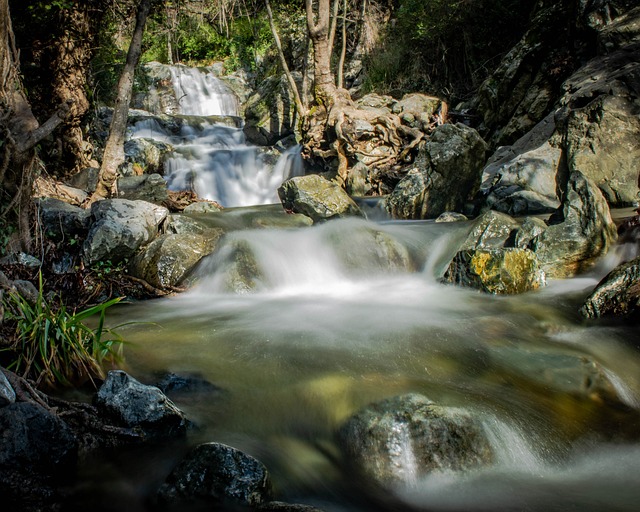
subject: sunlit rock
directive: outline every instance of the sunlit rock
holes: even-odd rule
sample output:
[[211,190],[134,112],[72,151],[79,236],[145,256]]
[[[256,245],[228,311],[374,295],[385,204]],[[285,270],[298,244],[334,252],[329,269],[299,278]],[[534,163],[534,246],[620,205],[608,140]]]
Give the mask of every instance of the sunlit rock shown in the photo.
[[545,221],[537,217],[526,217],[523,221],[521,225],[516,231],[513,238],[513,245],[518,248],[524,249],[529,248],[531,241],[544,232],[547,228]]
[[497,294],[517,294],[538,289],[546,284],[545,274],[541,269],[535,254],[527,249],[508,248],[504,249],[459,251],[444,275],[443,281],[454,284],[478,289],[488,293]]
[[447,211],[462,211],[468,199],[476,193],[480,178],[480,172],[485,160],[486,144],[474,129],[461,124],[445,124],[436,128],[429,139],[422,148],[413,166],[409,168],[405,177],[398,183],[386,202],[386,208],[390,215],[399,219],[423,219],[434,218]]
[[439,223],[458,222],[465,221],[469,219],[463,214],[455,212],[444,212],[435,219],[435,222]]
[[264,274],[258,263],[255,255],[250,244],[243,240],[232,239],[224,241],[212,256],[207,263],[209,267],[215,269],[216,278],[213,286],[215,290],[224,292],[243,293],[252,292],[264,282]]
[[131,274],[143,279],[152,285],[161,288],[171,287],[180,283],[202,258],[213,250],[213,246],[205,236],[198,234],[166,234],[158,237],[142,249],[133,259],[129,267]]
[[481,425],[468,411],[460,408],[439,406],[420,394],[409,394],[392,398],[370,405],[347,420],[337,433],[338,441],[346,461],[358,474],[375,483],[388,487],[398,484],[410,486],[422,478],[433,473],[471,470],[490,464],[493,459],[492,449]]
[[83,246],[83,254],[85,262],[90,265],[99,261],[110,261],[115,264],[132,256],[143,245],[154,239],[158,234],[159,227],[168,214],[168,210],[163,207],[143,201],[132,201],[124,199],[107,199],[93,203],[91,210],[91,214],[94,220]]
[[187,421],[183,413],[157,387],[144,385],[123,371],[118,370],[109,372],[104,382],[94,397],[94,403],[99,410],[122,426],[140,430],[144,436],[152,439],[182,436],[186,433]]
[[531,245],[548,277],[560,278],[574,275],[589,268],[598,258],[606,254],[617,238],[617,231],[611,217],[608,205],[602,193],[593,183],[578,172],[574,172],[570,177],[562,206],[553,215],[546,230],[532,240]]
[[137,137],[129,140],[124,144],[125,158],[125,163],[119,169],[121,176],[131,176],[143,174],[163,174],[165,161],[173,150],[172,146],[166,142],[149,138]]
[[358,206],[340,186],[318,175],[310,175],[291,178],[282,184],[277,191],[284,208],[295,213],[301,213],[311,218],[316,222],[347,216],[363,216],[362,212]]
[[218,443],[205,443],[197,446],[174,468],[158,492],[159,502],[167,504],[183,504],[192,503],[207,504],[213,507],[255,507],[269,500],[272,494],[270,478],[265,466],[254,458],[234,448]]
[[600,282],[586,300],[580,309],[580,313],[587,318],[596,318],[610,316],[628,316],[640,312],[640,257],[615,268]]
[[520,226],[516,220],[506,214],[491,210],[486,212],[474,220],[470,231],[466,239],[461,246],[460,250],[470,250],[479,249],[483,250],[498,249],[504,247]]

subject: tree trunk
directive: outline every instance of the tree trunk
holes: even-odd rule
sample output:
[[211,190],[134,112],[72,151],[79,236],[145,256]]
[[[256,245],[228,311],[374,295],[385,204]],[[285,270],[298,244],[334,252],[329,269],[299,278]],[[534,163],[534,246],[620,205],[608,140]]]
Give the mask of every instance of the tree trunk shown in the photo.
[[111,123],[109,136],[106,143],[96,189],[88,201],[87,206],[96,201],[112,196],[115,191],[118,168],[124,161],[124,144],[129,106],[131,100],[135,70],[142,52],[142,39],[147,18],[150,11],[152,0],[140,0],[137,11],[136,24],[127,55],[126,62],[118,83],[116,100]]
[[19,55],[16,47],[9,9],[8,0],[0,0],[0,136],[2,140],[0,160],[0,218],[3,225],[17,225],[19,232],[21,250],[31,250],[32,206],[31,196],[36,164],[35,146],[62,123],[69,111],[70,104],[65,104],[46,122],[41,127],[34,115],[24,93],[19,71]]
[[336,91],[334,76],[331,67],[331,57],[332,49],[330,43],[330,12],[331,4],[330,0],[318,0],[317,12],[314,17],[313,0],[305,0],[308,29],[314,49],[314,65],[315,99],[320,104],[324,104],[331,103]]

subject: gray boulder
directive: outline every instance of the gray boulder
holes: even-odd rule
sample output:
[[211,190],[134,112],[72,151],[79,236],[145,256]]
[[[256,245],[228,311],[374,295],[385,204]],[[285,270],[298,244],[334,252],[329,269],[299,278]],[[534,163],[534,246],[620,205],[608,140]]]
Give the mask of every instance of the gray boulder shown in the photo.
[[200,234],[166,234],[160,236],[143,248],[134,257],[129,267],[130,273],[145,280],[152,285],[161,288],[167,288],[179,284],[201,259],[213,250],[212,244],[206,237]]
[[49,237],[55,240],[63,240],[68,242],[76,237],[83,238],[87,235],[89,229],[91,213],[87,210],[67,203],[58,199],[48,198],[44,198],[37,201],[39,214],[45,234]]
[[[15,392],[13,388],[6,377],[1,367],[0,368],[0,408],[15,402],[16,398]],[[0,292],[0,299],[2,298],[2,294]],[[1,318],[0,321],[1,324]]]
[[474,220],[470,230],[466,238],[461,245],[460,250],[474,250],[478,249],[482,250],[499,249],[505,247],[508,242],[520,227],[519,223],[514,219],[506,214],[491,210],[486,212]]
[[343,189],[335,183],[323,178],[318,175],[314,174],[305,176],[295,177],[285,181],[278,190],[278,194],[285,210],[306,215],[316,222],[325,221],[334,218],[349,216],[363,216],[362,211]]
[[0,443],[0,481],[16,472],[29,475],[33,473],[60,480],[74,470],[77,459],[77,441],[71,430],[63,420],[36,404],[24,402],[17,402],[0,408],[0,432],[2,432],[2,443]]
[[225,507],[255,507],[269,501],[272,492],[270,478],[264,465],[254,458],[234,448],[218,443],[205,443],[197,446],[176,466],[158,492],[159,502],[167,504],[178,504],[197,503],[210,506],[212,510]]
[[586,270],[599,258],[606,254],[617,238],[617,231],[604,196],[596,186],[579,172],[574,172],[570,177],[562,206],[555,213],[550,220],[547,229],[531,241],[531,248],[536,254],[548,277],[561,278],[571,276]]
[[157,387],[144,385],[123,371],[118,370],[109,372],[104,382],[94,397],[94,403],[98,410],[111,418],[121,426],[140,430],[145,437],[152,439],[156,439],[180,436],[186,434],[187,421],[183,413]]
[[402,219],[419,219],[434,218],[447,211],[462,211],[468,199],[476,193],[485,159],[486,145],[475,130],[462,124],[444,124],[435,129],[429,141],[422,146],[414,166],[410,168],[405,177],[401,180],[387,199],[386,208],[392,217]]
[[528,249],[506,248],[505,249],[460,251],[456,255],[443,276],[443,282],[474,288],[492,294],[518,294],[538,289],[546,285],[545,273],[541,269],[535,254]]
[[169,213],[166,208],[143,201],[132,201],[124,199],[109,199],[95,202],[90,209],[94,220],[83,246],[83,254],[85,262],[90,265],[100,261],[110,261],[115,264],[134,255],[139,248],[148,243],[157,236],[159,227]]
[[456,212],[444,212],[435,219],[435,223],[439,223],[460,222],[469,220],[466,215]]
[[367,479],[384,487],[391,487],[398,484],[409,485],[430,474],[440,472],[472,470],[489,464],[493,461],[492,449],[482,427],[467,410],[458,408],[439,406],[420,394],[408,394],[372,404],[347,420],[337,432],[338,443],[348,464],[359,474]]
[[125,176],[118,179],[117,183],[118,197],[131,200],[140,200],[160,205],[168,199],[167,183],[163,177],[159,174],[146,174],[142,175]]
[[168,143],[148,138],[136,137],[125,142],[124,146],[125,158],[125,162],[119,169],[120,174],[124,176],[134,176],[144,174],[164,174],[164,165],[167,158],[173,151],[173,147]]
[[580,309],[580,313],[587,318],[597,318],[611,316],[628,316],[640,312],[640,258],[636,258],[617,267],[601,280],[593,291],[585,301]]
[[525,249],[530,248],[532,240],[541,235],[547,228],[545,221],[537,217],[526,217],[519,228],[517,229],[513,238],[513,245],[518,248]]
[[249,293],[260,287],[264,280],[263,272],[256,259],[251,247],[245,240],[231,239],[223,239],[219,247],[205,263],[205,267],[215,269],[213,288],[220,291],[236,293]]

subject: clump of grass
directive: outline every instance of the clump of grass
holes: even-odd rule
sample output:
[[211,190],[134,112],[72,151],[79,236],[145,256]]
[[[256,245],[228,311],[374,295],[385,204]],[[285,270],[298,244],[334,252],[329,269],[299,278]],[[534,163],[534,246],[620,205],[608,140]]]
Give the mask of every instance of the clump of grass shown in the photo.
[[[105,364],[116,364],[122,360],[123,338],[112,328],[105,327],[106,310],[122,299],[116,298],[78,312],[68,310],[62,301],[48,301],[43,294],[42,274],[39,278],[39,290],[36,299],[30,301],[15,291],[11,291],[4,296],[5,321],[15,323],[15,340],[12,346],[2,350],[11,352],[12,359],[7,368],[24,377],[33,379],[38,386],[51,388],[72,386],[103,377]],[[98,316],[97,327],[93,328],[86,323],[89,319]]]

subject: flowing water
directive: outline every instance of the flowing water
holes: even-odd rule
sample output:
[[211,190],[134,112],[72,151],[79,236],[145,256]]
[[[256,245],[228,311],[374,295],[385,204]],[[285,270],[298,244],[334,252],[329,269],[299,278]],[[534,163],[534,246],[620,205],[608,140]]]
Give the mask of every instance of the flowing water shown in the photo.
[[[227,210],[198,219],[229,230],[216,251],[201,263],[193,289],[173,297],[119,307],[110,323],[141,322],[120,329],[130,343],[126,348],[127,371],[146,383],[155,383],[164,372],[201,375],[220,390],[176,396],[175,401],[196,425],[185,441],[115,454],[100,470],[83,469],[92,503],[102,503],[101,510],[153,510],[153,493],[189,446],[208,441],[223,442],[255,456],[268,466],[278,500],[312,504],[326,511],[412,510],[439,511],[636,511],[640,500],[640,338],[637,329],[615,323],[583,321],[576,310],[598,280],[627,248],[621,248],[590,275],[553,282],[539,291],[503,298],[441,284],[438,279],[469,227],[468,223],[398,222],[345,219],[310,227],[286,227],[288,218],[279,205]],[[420,477],[410,445],[398,453],[397,466],[406,476],[406,485],[382,494],[344,469],[341,453],[335,442],[335,431],[346,418],[371,402],[415,391],[442,405],[464,407],[482,422],[496,457],[493,465],[476,471]],[[237,246],[253,257],[253,288],[243,294],[228,290],[229,276],[238,272]]]

